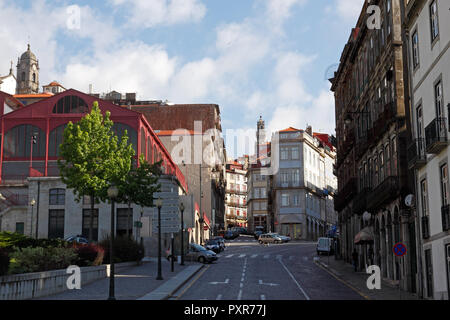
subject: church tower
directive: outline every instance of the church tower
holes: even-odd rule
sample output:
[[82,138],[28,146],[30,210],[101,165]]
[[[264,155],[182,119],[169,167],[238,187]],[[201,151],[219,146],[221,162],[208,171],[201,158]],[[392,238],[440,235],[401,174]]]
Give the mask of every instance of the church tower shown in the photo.
[[28,43],[28,51],[24,52],[18,61],[16,78],[17,80],[16,90],[16,94],[35,94],[39,93],[39,62],[36,58],[35,54],[30,50],[30,46]]
[[257,159],[261,158],[260,157],[260,145],[262,145],[265,141],[266,143],[266,136],[265,123],[261,115],[260,118],[257,123],[257,129],[256,136],[257,140],[256,145],[257,150],[256,151]]

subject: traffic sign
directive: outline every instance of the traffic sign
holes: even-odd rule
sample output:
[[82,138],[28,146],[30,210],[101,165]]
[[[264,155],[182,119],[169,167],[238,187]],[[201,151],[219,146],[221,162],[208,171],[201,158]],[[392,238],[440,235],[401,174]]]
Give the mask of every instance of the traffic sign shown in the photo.
[[402,243],[398,243],[394,245],[393,250],[394,254],[399,257],[400,257],[406,254],[407,250],[405,245]]

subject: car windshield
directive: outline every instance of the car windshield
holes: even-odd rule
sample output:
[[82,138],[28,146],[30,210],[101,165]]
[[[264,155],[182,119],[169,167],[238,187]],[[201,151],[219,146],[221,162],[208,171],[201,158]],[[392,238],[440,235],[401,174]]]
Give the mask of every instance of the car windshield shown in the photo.
[[207,251],[204,247],[197,244],[192,244],[192,247],[199,251]]

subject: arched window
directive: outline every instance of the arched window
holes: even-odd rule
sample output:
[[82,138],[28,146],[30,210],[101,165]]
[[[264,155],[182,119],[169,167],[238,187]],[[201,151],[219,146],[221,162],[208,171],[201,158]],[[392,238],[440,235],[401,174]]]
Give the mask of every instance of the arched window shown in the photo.
[[147,160],[150,164],[152,161],[152,153],[151,140],[150,136],[148,137],[147,138]]
[[36,135],[36,144],[33,144],[33,157],[45,157],[46,145],[46,136],[44,131],[37,127],[29,124],[23,124],[15,127],[11,129],[5,134],[4,143],[4,156],[7,158],[26,158],[30,157],[31,145],[31,140],[33,135]]
[[125,132],[126,129],[129,140],[128,138],[128,143],[131,143],[135,152],[136,155],[137,151],[137,131],[128,125],[121,123],[117,122],[113,124],[112,129],[114,133],[118,136],[119,141],[120,141]]
[[146,137],[144,128],[141,128],[141,151],[140,153],[145,155],[146,151],[145,153],[146,141]]
[[63,124],[55,128],[50,132],[49,137],[49,157],[58,157],[59,155],[59,146],[63,143],[63,139],[64,131],[67,126],[67,124]]
[[88,107],[85,101],[77,96],[67,96],[58,100],[58,102],[54,105],[53,112],[53,113],[64,114],[69,113],[76,114],[80,114],[87,113],[88,111]]

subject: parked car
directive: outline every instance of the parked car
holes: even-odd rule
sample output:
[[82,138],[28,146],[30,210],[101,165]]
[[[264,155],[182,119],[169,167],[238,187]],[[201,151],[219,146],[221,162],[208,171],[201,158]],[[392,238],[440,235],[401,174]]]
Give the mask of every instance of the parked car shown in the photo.
[[238,233],[240,236],[240,234],[244,234],[244,235],[248,233],[247,228],[241,227],[234,227],[230,229],[232,230],[231,231]]
[[285,243],[290,241],[292,239],[288,236],[280,235],[281,234],[273,233],[276,235],[283,240],[282,241],[282,242],[286,242]]
[[217,236],[213,238],[213,240],[217,240],[219,243],[222,249],[222,251],[225,250],[225,240],[223,236]]
[[323,252],[331,255],[334,254],[334,250],[333,249],[334,245],[333,240],[332,238],[320,237],[322,238],[319,238],[316,246],[317,254],[319,255]]
[[262,226],[257,226],[256,225],[255,230],[253,234],[256,240],[258,240],[258,239],[260,235],[265,233],[264,227]]
[[84,236],[80,235],[73,235],[75,236],[70,236],[64,239],[65,241],[70,242],[74,242],[78,244],[89,244],[89,242]]
[[219,240],[211,239],[207,241],[204,247],[208,250],[214,251],[216,253],[220,253],[222,250],[222,248],[220,244]]
[[239,233],[235,231],[229,230],[227,230],[224,235],[224,239],[231,240],[235,239],[235,238],[239,237]]
[[187,259],[189,259],[200,262],[201,263],[210,263],[217,260],[218,258],[215,252],[208,250],[204,247],[194,243],[189,244],[189,251],[186,255]]
[[280,236],[280,235],[273,233],[266,233],[268,234],[264,234],[260,235],[258,240],[260,244],[273,243],[282,243],[283,241],[283,240]]

